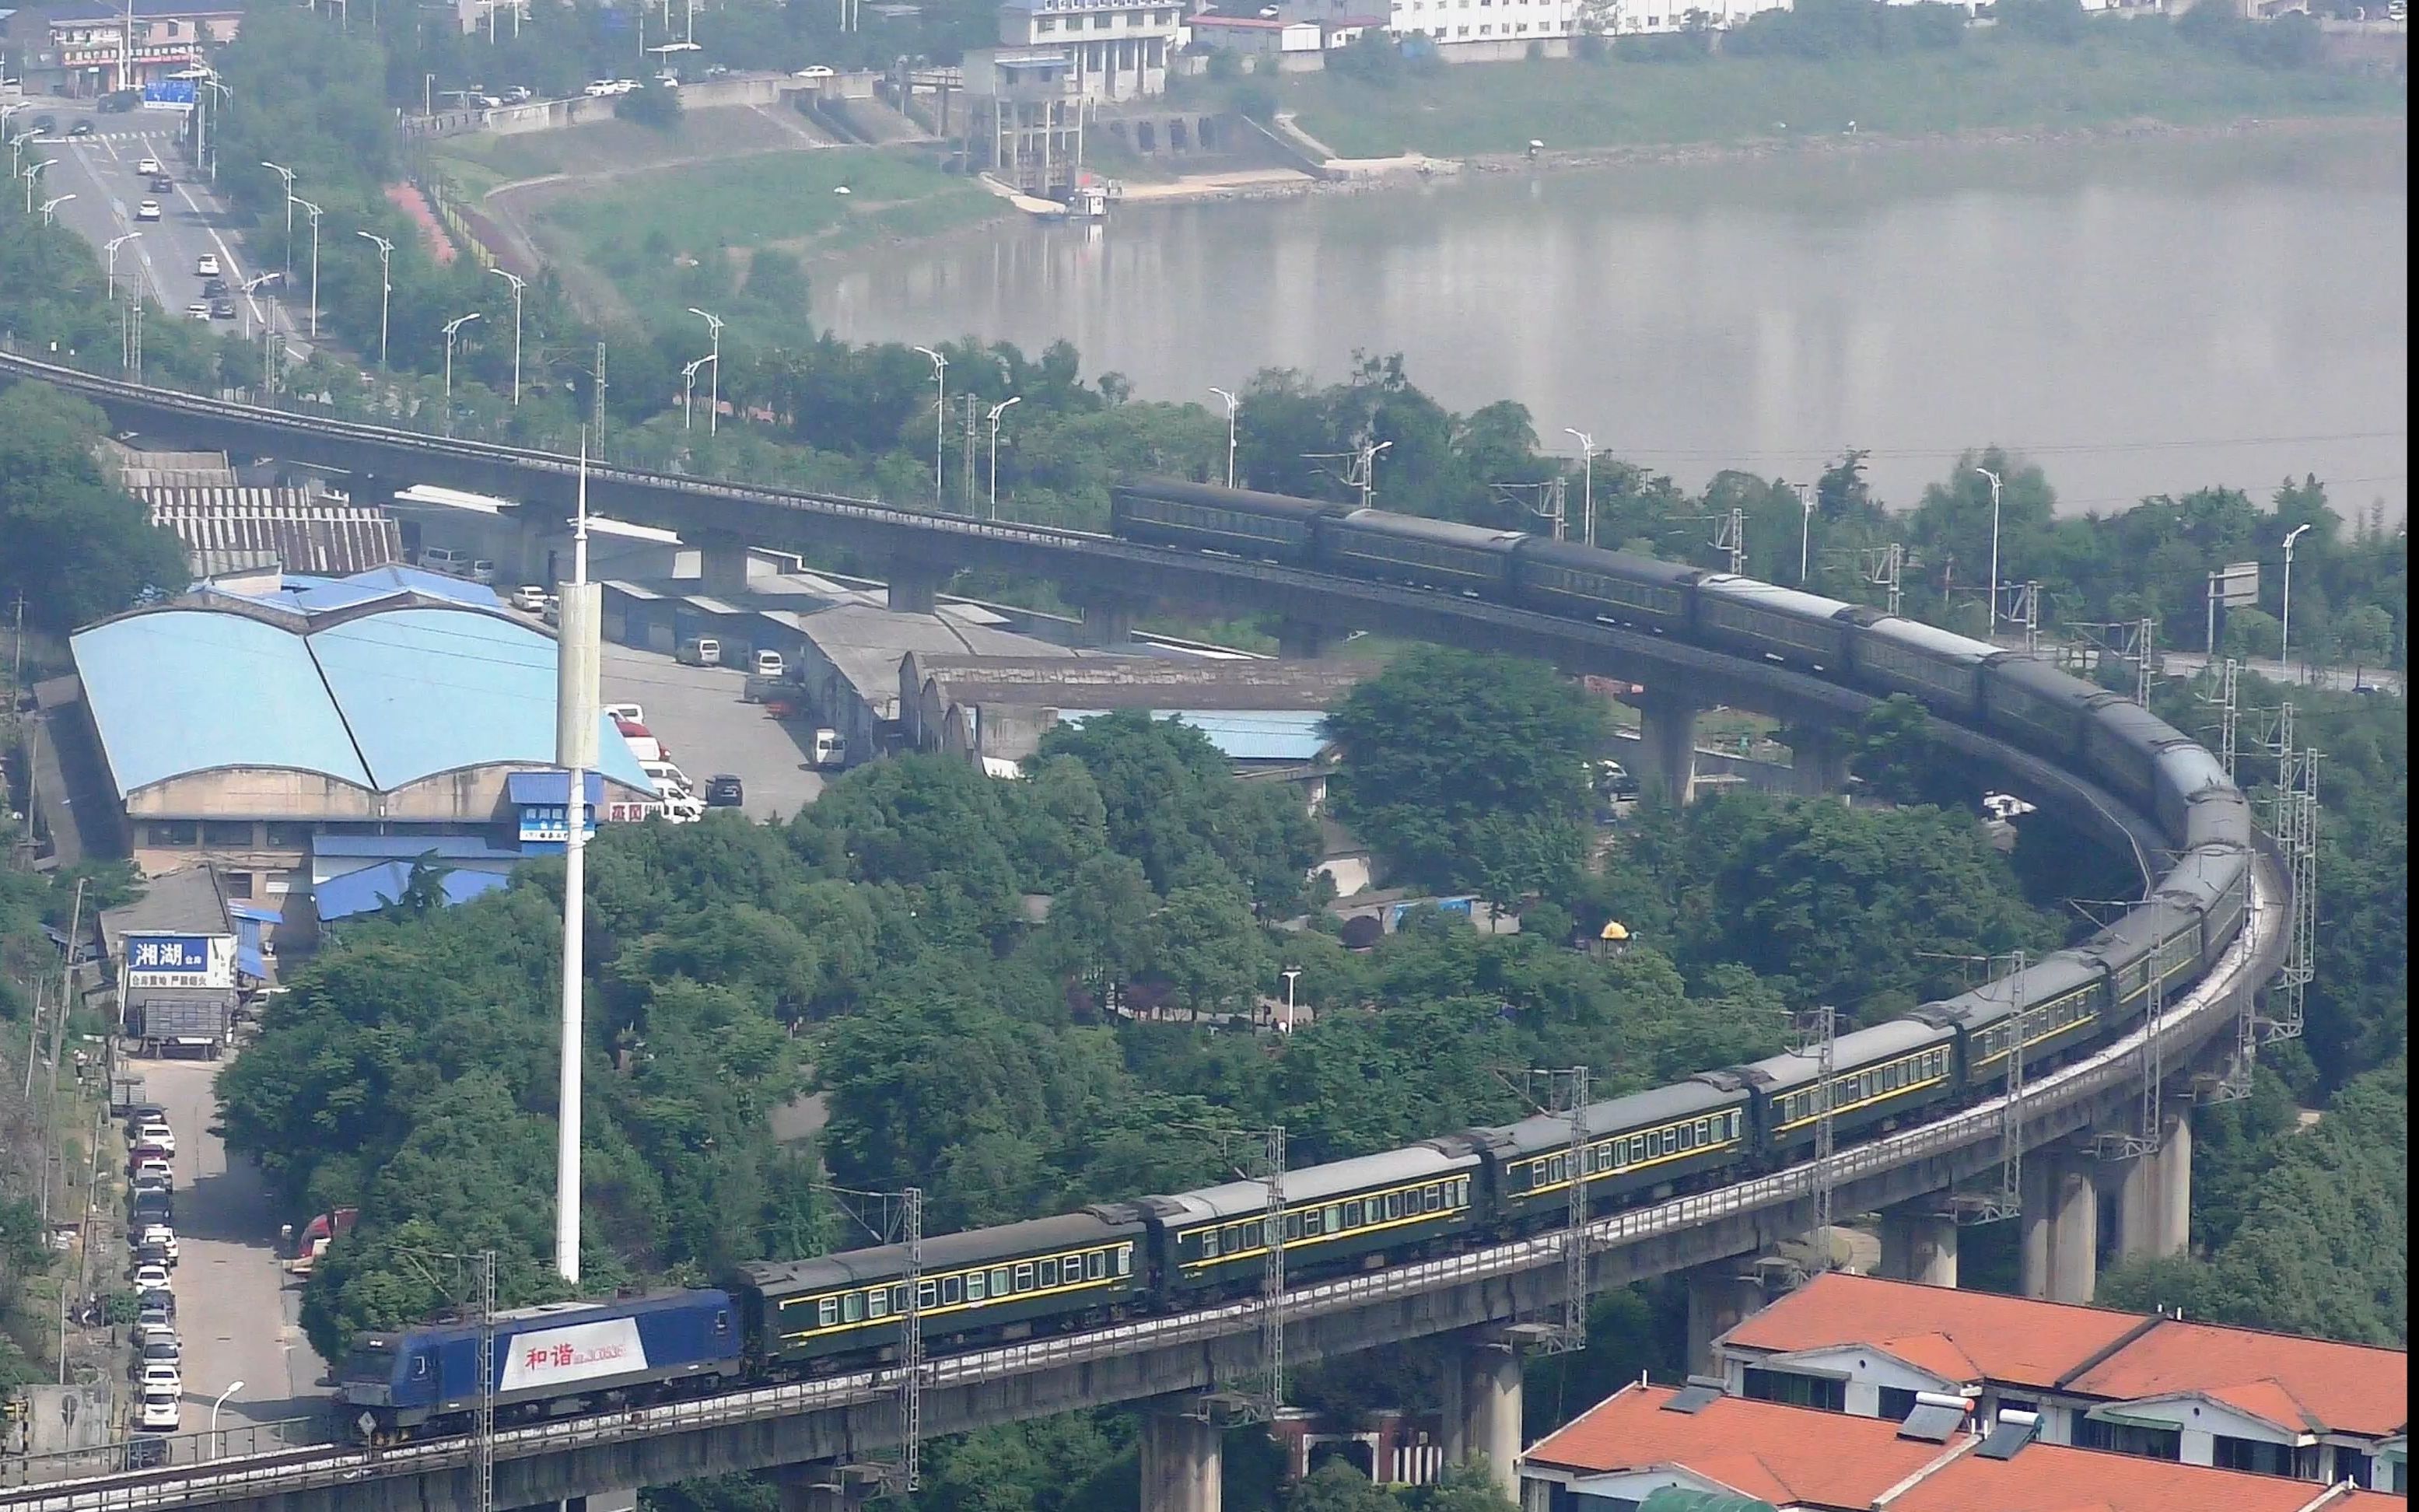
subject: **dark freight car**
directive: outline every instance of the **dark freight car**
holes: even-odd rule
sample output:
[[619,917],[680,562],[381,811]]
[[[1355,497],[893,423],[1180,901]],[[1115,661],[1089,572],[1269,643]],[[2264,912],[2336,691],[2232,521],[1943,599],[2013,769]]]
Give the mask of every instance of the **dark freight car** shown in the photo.
[[1305,565],[1312,560],[1315,522],[1324,516],[1343,513],[1348,506],[1170,479],[1148,478],[1115,485],[1111,491],[1113,533],[1125,539],[1188,549],[1203,549]]
[[1515,600],[1523,608],[1575,618],[1596,620],[1670,634],[1685,633],[1688,625],[1690,586],[1704,574],[1702,568],[1531,535],[1515,549]]
[[1434,588],[1505,601],[1510,600],[1513,550],[1526,538],[1523,533],[1369,510],[1356,510],[1322,520],[1317,527],[1319,565],[1355,578]]

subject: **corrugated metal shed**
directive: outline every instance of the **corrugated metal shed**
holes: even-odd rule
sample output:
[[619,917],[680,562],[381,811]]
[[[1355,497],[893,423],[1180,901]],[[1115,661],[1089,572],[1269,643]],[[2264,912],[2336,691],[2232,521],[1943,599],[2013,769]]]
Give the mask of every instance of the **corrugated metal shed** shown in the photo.
[[156,486],[130,481],[124,486],[146,505],[155,522],[175,532],[185,544],[190,563],[198,577],[242,570],[270,560],[289,570],[316,574],[352,574],[400,561],[403,550],[398,525],[380,511],[296,488]]
[[[409,885],[413,863],[390,860],[319,884],[314,891],[318,918],[327,921],[377,912],[403,896]],[[449,906],[508,885],[508,876],[487,872],[452,870],[443,872],[438,883]]]
[[121,795],[177,775],[225,767],[287,768],[314,772],[370,789],[376,784],[324,683],[304,638],[244,615],[209,609],[166,609],[123,615],[74,634],[69,643],[111,772]]
[[[551,764],[555,754],[556,645],[551,639],[517,623],[472,610],[423,608],[375,613],[311,634],[311,651],[377,786],[388,790],[438,773],[501,763]],[[600,715],[600,759],[604,774],[644,792],[652,787],[610,720]]]

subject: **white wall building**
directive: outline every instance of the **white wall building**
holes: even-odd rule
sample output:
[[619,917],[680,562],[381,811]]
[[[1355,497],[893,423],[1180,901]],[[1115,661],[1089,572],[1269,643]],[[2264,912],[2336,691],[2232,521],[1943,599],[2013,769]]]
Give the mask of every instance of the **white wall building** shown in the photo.
[[1184,6],[1177,0],[1008,0],[999,8],[999,38],[1003,48],[1055,48],[1064,51],[1073,65],[1076,93],[1087,100],[1117,102],[1163,93],[1169,58],[1177,47]]

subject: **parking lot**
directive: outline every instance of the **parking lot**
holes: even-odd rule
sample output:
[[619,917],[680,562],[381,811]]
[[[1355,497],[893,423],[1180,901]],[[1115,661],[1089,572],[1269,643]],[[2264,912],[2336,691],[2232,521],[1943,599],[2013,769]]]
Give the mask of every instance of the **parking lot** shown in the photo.
[[609,642],[602,647],[601,686],[604,702],[638,703],[644,710],[646,725],[701,793],[709,777],[724,772],[741,777],[745,790],[744,812],[758,821],[791,815],[816,799],[824,786],[824,777],[811,770],[803,742],[811,739],[812,726],[778,720],[763,705],[743,702],[744,672],[737,669],[686,667],[669,656]]
[[182,1351],[183,1432],[201,1432],[210,1427],[210,1404],[232,1386],[241,1385],[220,1412],[220,1427],[277,1421],[316,1412],[330,1394],[317,1384],[326,1368],[299,1327],[300,1284],[288,1286],[275,1249],[278,1224],[260,1174],[248,1161],[229,1162],[221,1141],[210,1131],[217,1110],[214,1082],[225,1061],[145,1059],[129,1066],[145,1080],[146,1098],[165,1107],[175,1137],[175,1211],[180,1255],[173,1278]]

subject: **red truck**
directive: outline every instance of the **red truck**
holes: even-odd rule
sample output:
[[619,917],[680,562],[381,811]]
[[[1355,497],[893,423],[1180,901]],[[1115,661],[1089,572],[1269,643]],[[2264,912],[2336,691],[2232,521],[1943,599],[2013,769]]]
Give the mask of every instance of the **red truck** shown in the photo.
[[286,1269],[292,1274],[305,1277],[311,1273],[316,1259],[334,1239],[349,1231],[359,1217],[356,1208],[339,1208],[314,1217],[297,1236],[288,1225],[284,1232],[288,1243]]

